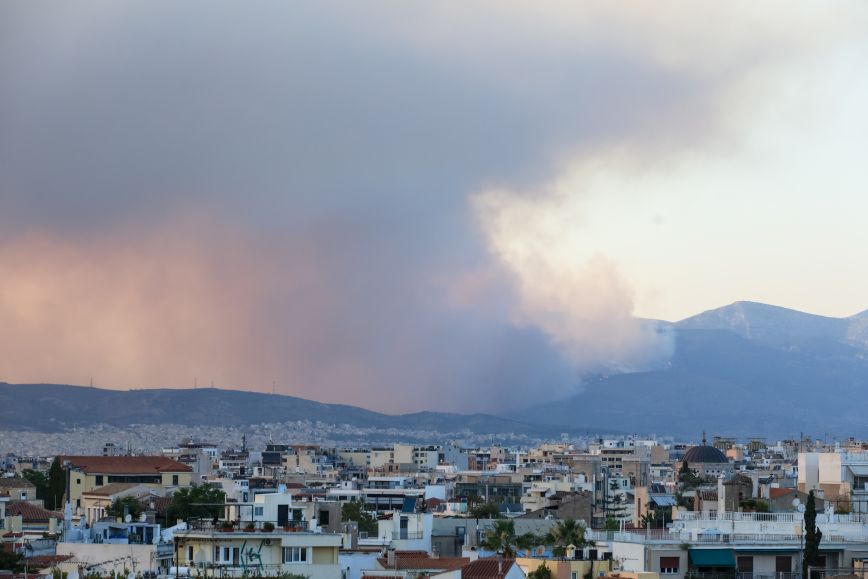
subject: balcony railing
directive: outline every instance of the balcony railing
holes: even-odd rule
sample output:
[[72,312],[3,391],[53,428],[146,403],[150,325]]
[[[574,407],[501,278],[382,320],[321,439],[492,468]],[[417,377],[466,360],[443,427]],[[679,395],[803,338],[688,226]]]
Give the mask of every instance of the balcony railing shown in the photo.
[[261,520],[251,521],[216,521],[204,519],[195,519],[188,522],[188,530],[202,532],[249,532],[253,533],[268,532],[304,532],[309,531],[309,523],[306,521],[291,521],[279,524],[277,521],[265,521]]
[[281,564],[259,564],[253,563],[244,565],[239,563],[231,562],[227,563],[215,562],[198,563],[195,567],[191,567],[192,574],[195,576],[197,571],[202,574],[206,574],[211,577],[280,577],[286,574],[287,568]]
[[420,540],[424,538],[424,533],[421,531],[408,531],[405,530],[401,531],[397,531],[392,533],[392,540]]
[[[589,538],[596,541],[613,541],[644,544],[660,543],[667,544],[681,544],[685,543],[701,545],[708,544],[782,544],[798,546],[804,539],[797,534],[743,533],[707,533],[694,535],[688,532],[677,532],[671,533],[667,531],[653,530],[649,533],[641,532],[617,532],[595,531]],[[856,536],[830,535],[823,535],[823,541],[830,543],[865,543],[867,538]]]
[[[746,512],[725,512],[720,517],[716,511],[708,513],[684,511],[677,511],[674,518],[675,521],[719,521],[777,523],[787,523],[798,524],[802,522],[804,516],[800,513],[768,513]],[[868,514],[862,513],[835,514],[817,513],[817,523],[843,523],[868,524]]]

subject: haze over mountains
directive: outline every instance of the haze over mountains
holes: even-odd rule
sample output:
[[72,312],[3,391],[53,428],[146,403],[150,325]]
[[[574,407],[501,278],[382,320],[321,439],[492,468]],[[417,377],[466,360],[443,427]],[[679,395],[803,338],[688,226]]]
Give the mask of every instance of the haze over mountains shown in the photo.
[[585,391],[566,400],[541,404],[520,415],[544,423],[562,423],[569,420],[583,420],[623,430],[699,436],[700,431],[731,436],[798,436],[800,432],[814,436],[868,433],[868,315],[864,312],[845,318],[831,318],[753,302],[739,302],[673,323],[660,322],[661,331],[672,331],[676,342],[675,354],[666,368],[655,371],[600,377],[587,384]]
[[561,432],[649,432],[697,437],[700,431],[731,436],[860,435],[868,431],[868,312],[845,318],[824,317],[754,302],[739,302],[673,323],[659,322],[660,332],[673,332],[676,352],[665,368],[653,371],[598,377],[589,381],[582,392],[565,400],[543,400],[503,417],[480,414],[467,415],[428,412],[391,416],[347,405],[325,404],[295,397],[226,390],[150,390],[118,391],[55,385],[12,385],[0,383],[0,426],[49,431],[90,423],[118,424],[193,424],[241,426],[247,424],[305,419],[370,428],[428,428],[444,432],[466,430],[478,433],[512,432],[551,437]]
[[23,429],[44,432],[53,432],[75,427],[102,424],[119,427],[134,424],[167,424],[242,427],[253,424],[295,421],[318,421],[330,424],[344,424],[361,428],[427,430],[445,433],[466,431],[477,434],[515,433],[541,437],[556,437],[565,429],[483,414],[462,414],[423,412],[392,416],[348,405],[327,404],[290,396],[208,388],[192,389],[150,389],[123,391],[55,384],[9,384],[0,382],[0,429]]

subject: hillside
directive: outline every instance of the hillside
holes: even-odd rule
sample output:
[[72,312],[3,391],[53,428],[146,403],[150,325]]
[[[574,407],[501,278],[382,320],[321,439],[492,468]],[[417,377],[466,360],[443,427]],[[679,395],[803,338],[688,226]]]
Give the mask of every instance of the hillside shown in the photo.
[[868,419],[863,410],[868,402],[868,361],[866,355],[864,313],[848,318],[828,318],[756,303],[742,302],[701,314],[671,325],[677,342],[675,354],[666,370],[610,376],[589,382],[582,393],[565,400],[543,404],[524,415],[544,418],[545,422],[569,424],[571,416],[625,431],[668,433],[696,437],[703,428],[713,434],[741,436],[796,436],[801,432],[816,434],[857,435],[868,434]]
[[326,404],[295,397],[219,389],[163,389],[120,391],[65,385],[0,383],[0,429],[21,429],[50,432],[91,424],[125,425],[134,424],[184,424],[218,426],[241,426],[268,422],[273,423],[302,420],[320,421],[331,424],[346,424],[361,428],[431,430],[442,432],[469,431],[478,434],[511,432],[536,436],[552,436],[564,431],[562,427],[529,424],[515,420],[482,414],[467,415],[429,412],[392,416],[346,405]]

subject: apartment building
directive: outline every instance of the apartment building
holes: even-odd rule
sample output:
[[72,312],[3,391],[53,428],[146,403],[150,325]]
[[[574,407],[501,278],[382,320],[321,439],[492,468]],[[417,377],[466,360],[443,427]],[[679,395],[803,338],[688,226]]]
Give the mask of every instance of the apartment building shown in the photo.
[[63,456],[59,458],[66,471],[66,497],[74,509],[82,509],[82,494],[107,485],[117,483],[130,483],[167,491],[190,486],[192,479],[192,467],[162,456]]

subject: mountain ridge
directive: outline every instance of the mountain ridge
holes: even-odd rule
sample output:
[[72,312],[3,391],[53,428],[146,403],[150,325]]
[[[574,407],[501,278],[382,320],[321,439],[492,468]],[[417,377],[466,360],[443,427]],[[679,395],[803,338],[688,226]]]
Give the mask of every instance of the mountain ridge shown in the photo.
[[665,369],[603,377],[586,384],[583,392],[563,400],[539,405],[521,414],[555,422],[580,412],[591,420],[629,431],[694,435],[703,429],[722,435],[735,436],[773,435],[788,436],[804,432],[826,432],[844,435],[868,435],[868,418],[863,417],[860,409],[868,403],[868,318],[861,313],[844,318],[825,317],[755,302],[737,302],[668,324],[675,338],[675,352]]
[[59,384],[13,384],[0,381],[0,429],[12,428],[48,432],[92,424],[124,425],[135,424],[191,424],[213,426],[217,425],[241,427],[262,423],[308,420],[334,424],[346,424],[360,428],[427,430],[446,432],[470,431],[476,434],[492,434],[508,432],[538,436],[553,436],[572,429],[558,425],[543,425],[482,413],[462,414],[425,411],[406,414],[389,415],[350,405],[325,403],[287,395],[210,388],[190,389],[152,389],[118,390]]

